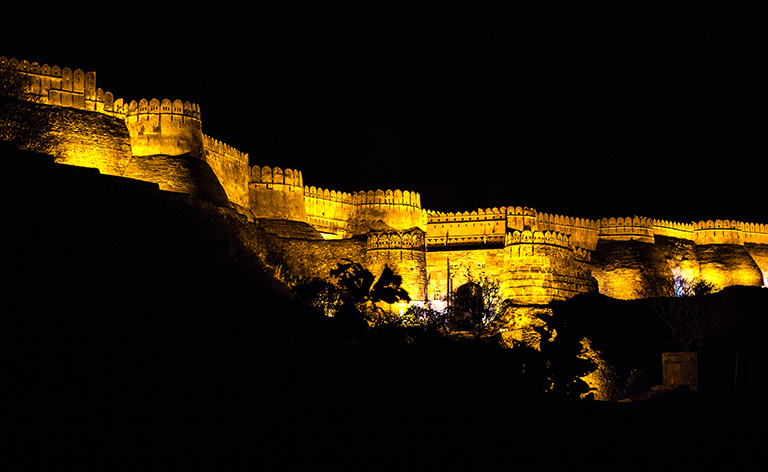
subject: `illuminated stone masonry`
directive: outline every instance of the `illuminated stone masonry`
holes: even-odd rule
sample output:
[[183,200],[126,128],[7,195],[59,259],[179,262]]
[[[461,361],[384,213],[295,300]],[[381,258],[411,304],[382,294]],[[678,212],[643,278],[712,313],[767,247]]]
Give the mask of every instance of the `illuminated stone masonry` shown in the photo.
[[[102,173],[157,183],[162,190],[187,193],[222,205],[229,205],[252,220],[276,220],[317,230],[314,240],[281,237],[287,252],[297,252],[294,268],[314,276],[344,258],[353,258],[378,274],[386,263],[403,277],[403,284],[414,301],[437,301],[466,282],[488,279],[498,281],[502,297],[522,304],[538,305],[598,290],[609,296],[626,299],[648,296],[657,284],[672,285],[674,277],[701,278],[721,288],[731,285],[768,285],[768,225],[722,220],[679,223],[634,216],[593,220],[542,213],[527,207],[503,207],[459,213],[441,213],[423,210],[419,193],[398,190],[341,192],[305,185],[301,171],[249,164],[249,155],[204,134],[199,106],[190,102],[152,99],[126,102],[96,87],[96,73],[0,57],[0,68],[12,68],[32,78],[32,91],[60,117],[56,132],[65,138],[56,153],[60,163],[97,168]],[[357,241],[366,240],[364,248]]]

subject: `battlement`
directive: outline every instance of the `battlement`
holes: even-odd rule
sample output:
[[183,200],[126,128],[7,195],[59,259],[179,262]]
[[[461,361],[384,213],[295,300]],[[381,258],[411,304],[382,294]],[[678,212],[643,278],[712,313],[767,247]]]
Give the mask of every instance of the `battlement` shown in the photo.
[[451,212],[446,213],[442,212],[428,211],[427,214],[429,223],[437,223],[465,221],[497,220],[506,218],[506,207],[496,208],[479,209],[471,212],[459,212],[455,213]]
[[[97,167],[101,172],[155,182],[162,188],[204,197],[219,204],[234,204],[250,217],[307,222],[329,240],[367,234],[364,256],[370,269],[377,273],[386,265],[397,270],[412,297],[427,299],[427,293],[447,293],[456,281],[450,272],[465,267],[498,279],[503,295],[521,303],[545,303],[593,291],[596,278],[610,295],[619,286],[634,287],[635,279],[605,266],[611,247],[622,249],[622,244],[597,245],[601,241],[638,241],[656,245],[648,251],[657,251],[659,270],[667,270],[671,264],[724,286],[731,284],[755,285],[768,279],[768,225],[719,220],[681,223],[635,216],[593,220],[539,212],[531,207],[512,206],[446,213],[423,210],[419,192],[393,190],[342,192],[306,185],[300,170],[266,166],[249,166],[249,155],[202,133],[200,106],[188,101],[151,98],[127,103],[96,86],[96,73],[0,57],[0,68],[9,68],[31,77],[31,90],[41,103],[101,113],[111,118],[73,110],[51,110],[66,115],[66,126],[56,131],[68,135],[67,163]],[[347,241],[360,250],[363,240]],[[676,238],[672,245],[655,236]],[[638,259],[637,268],[647,263]]]
[[203,133],[203,141],[207,157],[215,159],[223,159],[234,162],[238,165],[243,165],[247,166],[249,162],[249,155],[238,150],[226,144]]
[[283,170],[279,167],[272,168],[268,166],[259,167],[261,166],[254,165],[251,169],[250,176],[250,184],[280,185],[303,188],[303,177],[300,171],[287,168]]
[[696,245],[717,244],[732,244],[741,245],[745,243],[768,244],[768,225],[742,222],[731,220],[722,220],[718,219],[688,223],[680,223],[663,220],[652,220],[652,226],[654,234],[693,241]]
[[422,231],[418,230],[413,230],[409,231],[372,232],[367,237],[367,250],[393,250],[398,249],[425,250],[425,239]]
[[506,227],[506,208],[502,207],[469,212],[457,213],[427,212],[427,244],[433,247],[438,246],[503,244]]
[[15,70],[29,76],[32,80],[30,92],[39,96],[44,104],[68,107],[97,112],[123,117],[122,98],[117,101],[119,109],[115,108],[115,101],[112,94],[96,87],[96,72],[85,72],[80,69],[61,68],[55,65],[51,67],[47,64],[31,63],[25,60],[19,61],[14,58],[8,59],[4,56],[0,56],[0,68],[6,68]]
[[361,191],[352,193],[352,205],[373,207],[385,205],[409,206],[421,210],[420,194],[413,192],[397,190],[389,190],[383,191],[379,189],[375,191]]
[[633,216],[635,217],[603,218],[600,222],[598,233],[599,238],[605,240],[628,241],[632,240],[650,243],[654,243],[654,233],[652,221],[643,217]]
[[181,117],[193,119],[200,123],[200,107],[196,104],[179,100],[172,101],[168,99],[159,100],[155,98],[148,100],[142,98],[137,103],[135,100],[131,101],[127,108],[126,117],[149,115],[175,115]]
[[573,250],[573,246],[569,235],[557,232],[545,231],[532,231],[528,230],[520,231],[517,230],[506,234],[505,241],[505,246],[521,244],[530,244],[556,246],[568,249]]

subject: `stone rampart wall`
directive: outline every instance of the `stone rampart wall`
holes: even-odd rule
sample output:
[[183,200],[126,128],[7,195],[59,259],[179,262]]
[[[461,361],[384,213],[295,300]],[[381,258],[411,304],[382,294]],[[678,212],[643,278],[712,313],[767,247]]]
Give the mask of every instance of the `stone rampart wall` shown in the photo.
[[203,140],[205,160],[214,171],[226,193],[229,201],[246,208],[249,204],[248,185],[253,171],[249,166],[249,155],[204,134]]
[[330,271],[345,259],[367,266],[367,245],[365,239],[318,240],[278,238],[280,244],[283,249],[283,253],[290,270],[294,274],[301,277],[314,278],[328,280],[330,276]]
[[487,277],[492,280],[500,280],[504,267],[504,250],[500,247],[495,248],[481,248],[467,249],[453,248],[446,250],[426,252],[427,284],[427,292],[429,300],[443,300],[450,290],[454,290],[470,281],[478,282]]
[[313,226],[323,233],[335,235],[341,237],[346,234],[347,221],[353,213],[352,195],[348,193],[307,186],[303,188],[305,209],[309,224]]
[[506,228],[506,208],[483,209],[471,212],[457,213],[441,213],[431,212],[427,214],[428,219],[427,228],[427,245],[432,246],[439,246],[498,243],[502,243]]
[[534,229],[545,232],[547,231],[561,233],[570,235],[572,243],[575,246],[591,250],[595,249],[598,239],[598,229],[599,225],[597,221],[582,218],[578,218],[539,212],[537,215],[537,225]]
[[123,105],[123,99],[115,100],[111,92],[106,92],[96,86],[96,72],[84,72],[80,69],[61,68],[57,66],[41,65],[37,62],[19,61],[14,58],[9,59],[0,55],[0,68],[11,68],[23,73],[32,79],[32,92],[41,97],[42,104],[62,106],[97,112],[124,118],[126,110]]
[[555,300],[564,300],[581,293],[588,293],[597,290],[596,282],[577,260],[575,251],[568,235],[549,231],[544,232],[527,230],[511,232],[507,236],[504,252],[505,258],[504,270],[500,279],[501,294],[504,299],[508,298],[519,304],[545,304]]
[[650,243],[654,243],[654,234],[652,220],[636,216],[634,217],[604,218],[599,222],[598,238],[602,240],[625,241],[633,241],[633,240]]
[[129,105],[125,120],[131,136],[131,142],[134,156],[163,155],[173,156],[186,155],[204,160],[204,141],[200,117],[200,109],[198,105],[187,102],[154,99],[148,100],[142,98],[139,102],[131,101]]
[[303,184],[303,177],[300,171],[289,169],[274,168],[267,166],[260,167],[255,165],[250,170],[248,189],[248,207],[257,218],[276,218],[307,222]]
[[125,176],[133,161],[129,133],[122,119],[94,112],[65,107],[56,107],[49,110],[53,117],[53,128],[50,132],[59,137],[60,141],[54,152],[57,156],[57,162],[83,167],[97,168],[103,174],[118,176]]
[[369,269],[375,276],[379,276],[386,265],[402,278],[401,286],[408,292],[411,301],[423,301],[427,299],[427,270],[424,232],[419,229],[407,231],[385,232],[370,232],[367,239],[367,264]]
[[402,230],[416,227],[426,230],[426,213],[421,209],[420,195],[415,192],[392,190],[363,191],[348,193],[306,186],[304,190],[306,211],[308,222],[325,234],[334,234],[340,237],[365,233],[372,228],[376,228],[379,221],[391,229]]

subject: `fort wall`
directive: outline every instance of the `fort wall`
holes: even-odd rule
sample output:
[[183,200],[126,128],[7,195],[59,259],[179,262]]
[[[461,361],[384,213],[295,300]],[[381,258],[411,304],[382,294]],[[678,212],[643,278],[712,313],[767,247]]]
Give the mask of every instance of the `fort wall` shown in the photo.
[[55,65],[51,67],[46,64],[41,65],[37,62],[19,61],[14,58],[8,59],[4,56],[0,56],[0,68],[11,68],[23,73],[32,79],[32,88],[31,92],[39,96],[42,104],[68,107],[120,116],[123,111],[121,107],[123,101],[120,100],[117,108],[111,93],[102,91],[96,87],[96,72],[84,72],[80,69],[61,68]]
[[318,240],[287,238],[278,238],[285,258],[292,272],[308,278],[316,278],[328,280],[330,271],[345,259],[367,266],[367,243],[365,239],[360,238],[337,240]]
[[506,208],[502,207],[501,209],[497,208],[460,213],[444,213],[428,212],[427,217],[427,245],[433,247],[463,245],[503,244],[507,221]]
[[[594,250],[599,238],[599,223],[594,220],[557,215],[545,213],[537,213],[537,225],[534,229],[544,232],[548,231],[570,235],[573,246],[590,250]],[[521,228],[515,228],[521,230]]]
[[248,185],[252,176],[252,170],[249,166],[249,155],[242,152],[215,139],[203,134],[203,143],[205,160],[216,175],[225,191],[229,201],[242,207],[249,207]]
[[353,210],[352,195],[348,193],[307,186],[303,188],[304,194],[304,202],[307,221],[313,226],[330,238],[339,238],[344,237],[347,233],[347,222],[352,214]]
[[[666,282],[674,276],[701,277],[719,287],[735,284],[759,285],[768,283],[768,225],[719,220],[680,223],[634,216],[592,220],[539,212],[526,206],[490,208],[470,212],[440,213],[423,210],[418,192],[382,190],[345,193],[305,185],[301,171],[265,166],[249,166],[249,155],[202,133],[200,106],[188,102],[151,99],[127,103],[96,86],[96,73],[0,57],[0,67],[12,68],[32,77],[32,90],[57,115],[55,130],[62,138],[59,162],[99,169],[102,173],[155,182],[164,190],[186,193],[225,206],[232,204],[256,218],[307,223],[328,239],[344,239],[332,243],[294,235],[283,243],[298,255],[294,263],[308,273],[324,278],[343,257],[367,264],[377,275],[385,264],[397,270],[413,299],[444,297],[447,292],[475,277],[493,277],[501,282],[503,294],[521,303],[534,304],[565,298],[594,289],[594,275],[603,293],[620,298],[642,297],[648,276]],[[366,243],[354,235],[369,235]]]
[[248,186],[248,205],[255,217],[260,218],[273,218],[307,222],[307,217],[305,207],[303,177],[300,171],[289,169],[253,166],[251,169]]
[[72,165],[99,169],[100,173],[117,176],[126,176],[126,171],[132,163],[132,156],[129,133],[122,119],[89,111],[63,107],[51,108],[50,112],[53,116],[53,128],[49,132],[59,138],[58,146],[53,152],[57,157],[57,162]]
[[428,299],[427,289],[427,269],[424,232],[418,228],[408,231],[374,232],[369,233],[367,240],[367,246],[366,262],[369,270],[378,277],[386,265],[402,278],[401,287],[408,292],[411,301],[424,301]]
[[590,275],[576,261],[577,257],[583,257],[584,253],[576,252],[568,235],[561,233],[524,230],[516,231],[507,234],[504,247],[505,260],[504,269],[500,281],[502,298],[510,299],[519,304],[545,304],[555,300],[564,300],[581,293],[589,293],[597,290],[597,285]]
[[167,155],[172,156],[186,155],[204,160],[204,143],[199,106],[179,100],[172,101],[167,99],[161,101],[154,98],[150,100],[131,101],[128,106],[125,121],[130,133],[133,152],[135,156]]
[[412,228],[426,229],[426,214],[421,208],[420,195],[414,192],[395,190],[359,191],[352,194],[313,187],[304,187],[306,211],[308,222],[330,237],[345,237],[366,233],[372,229],[383,229],[404,230]]
[[443,300],[449,293],[462,285],[471,281],[478,282],[486,278],[493,280],[500,280],[504,266],[504,251],[502,247],[479,247],[463,249],[459,247],[440,251],[430,251],[426,252],[427,292],[429,300]]

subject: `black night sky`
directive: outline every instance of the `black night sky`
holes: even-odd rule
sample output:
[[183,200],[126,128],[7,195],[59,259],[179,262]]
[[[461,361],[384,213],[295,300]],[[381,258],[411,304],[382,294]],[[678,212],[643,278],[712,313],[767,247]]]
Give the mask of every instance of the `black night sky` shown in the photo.
[[443,211],[462,211],[501,205],[530,206],[540,211],[590,218],[636,215],[682,221],[722,218],[768,223],[767,182],[768,119],[768,16],[765,9],[742,10],[733,5],[688,7],[620,2],[620,6],[547,6],[542,2],[497,2],[486,7],[477,2],[461,7],[398,5],[391,2],[359,2],[343,7],[290,1],[254,2],[230,10],[223,4],[131,2],[108,8],[102,1],[87,5],[67,3],[41,9],[38,5],[3,6],[0,55],[97,72],[97,85],[125,99],[178,98],[201,105],[204,132],[251,155],[251,164],[301,169],[306,184],[346,192],[392,188],[421,192],[423,207]]

